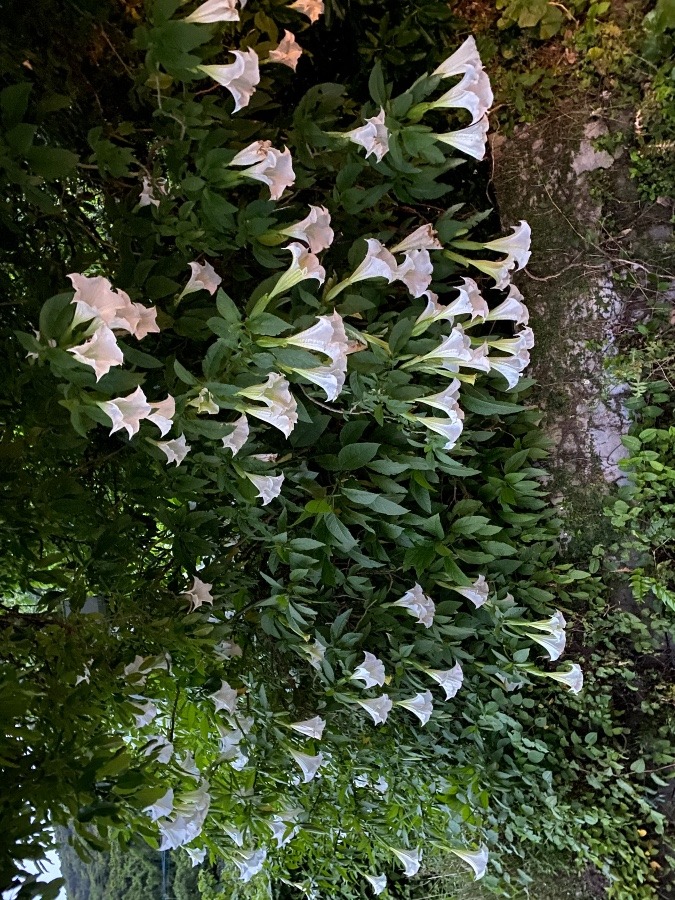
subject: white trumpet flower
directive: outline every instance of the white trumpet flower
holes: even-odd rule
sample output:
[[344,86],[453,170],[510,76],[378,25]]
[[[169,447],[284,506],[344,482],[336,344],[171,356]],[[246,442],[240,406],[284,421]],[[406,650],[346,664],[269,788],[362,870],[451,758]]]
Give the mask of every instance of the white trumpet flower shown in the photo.
[[578,664],[572,663],[569,668],[562,670],[560,669],[555,672],[544,672],[538,673],[543,675],[566,685],[573,694],[578,694],[582,690],[584,681],[583,672]]
[[424,671],[444,689],[446,700],[453,698],[457,693],[461,687],[463,682],[463,671],[460,664],[456,663],[451,670],[447,670],[425,669]]
[[305,280],[312,279],[318,280],[321,285],[325,280],[326,274],[317,257],[302,244],[298,242],[293,242],[285,248],[291,252],[293,259],[291,265],[287,271],[283,273],[277,282],[269,293],[270,298],[287,292],[295,285]]
[[429,287],[433,274],[433,266],[427,249],[415,249],[406,252],[403,262],[396,269],[396,279],[404,283],[413,297],[417,298],[423,296]]
[[409,235],[391,249],[391,253],[403,253],[415,250],[424,250],[443,249],[443,245],[438,238],[437,232],[431,224],[423,224],[416,229]]
[[489,854],[486,845],[481,845],[478,851],[469,851],[449,848],[451,852],[467,863],[474,870],[474,880],[480,880],[484,875],[486,870]]
[[308,17],[311,23],[315,23],[324,12],[324,5],[323,0],[296,0],[288,6],[289,8],[294,9]]
[[411,850],[403,850],[391,848],[391,850],[404,866],[404,874],[408,877],[413,877],[420,870],[422,853],[419,849]]
[[473,584],[469,586],[452,586],[453,590],[470,600],[476,608],[481,607],[487,600],[489,593],[489,586],[486,581],[485,577],[481,574]]
[[97,382],[113,367],[123,365],[124,361],[123,354],[111,329],[106,324],[100,324],[92,336],[82,344],[68,349],[77,361],[94,369]]
[[389,132],[385,124],[385,112],[382,107],[377,116],[366,119],[366,124],[344,134],[344,137],[366,149],[366,158],[373,153],[379,163],[389,150]]
[[238,696],[237,691],[231,687],[227,681],[222,681],[221,688],[215,693],[208,696],[214,703],[216,711],[226,710],[229,714],[234,714],[236,707]]
[[484,249],[488,249],[496,252],[505,254],[511,259],[515,260],[518,270],[525,267],[530,257],[531,231],[530,227],[526,221],[522,220],[518,226],[513,226],[513,233],[508,236],[493,240],[482,245]]
[[359,699],[355,701],[371,716],[375,725],[384,724],[393,706],[393,703],[387,694],[382,694],[380,697],[367,699]]
[[433,712],[433,698],[430,691],[425,691],[417,694],[412,698],[396,701],[396,705],[401,706],[413,713],[419,720],[423,726],[427,724]]
[[191,449],[191,446],[187,444],[185,435],[181,434],[178,438],[163,442],[157,442],[156,446],[167,456],[167,464],[175,463],[176,466],[180,465]]
[[483,317],[488,321],[512,321],[516,324],[527,325],[529,320],[529,312],[523,301],[523,296],[515,285],[511,284],[509,288],[509,293],[506,299]]
[[475,40],[473,36],[469,36],[456,51],[435,69],[432,74],[443,78],[463,74],[470,69],[479,70],[483,68],[482,62],[476,46]]
[[307,783],[313,780],[324,760],[322,752],[314,756],[290,749],[290,753],[301,769],[303,774],[303,783]]
[[530,359],[530,354],[526,350],[522,350],[513,356],[501,357],[489,357],[490,371],[496,371],[506,379],[509,390],[516,386],[525,368],[529,365]]
[[489,124],[487,115],[483,115],[478,121],[463,129],[451,132],[434,134],[435,139],[439,142],[450,146],[478,160],[483,160],[485,156]]
[[427,629],[432,626],[435,613],[435,604],[424,592],[419,584],[415,583],[414,587],[406,592],[402,597],[391,605],[396,607],[400,607],[408,610],[411,615],[417,616],[418,623],[424,625]]
[[246,51],[231,51],[235,58],[235,62],[225,65],[198,65],[198,69],[229,90],[235,102],[234,113],[247,106],[260,80],[259,61],[256,51],[249,47]]
[[189,15],[183,21],[198,24],[211,24],[221,22],[230,22],[239,21],[239,13],[237,9],[237,0],[206,0]]
[[190,613],[205,604],[213,605],[213,597],[211,593],[212,584],[204,582],[195,576],[193,579],[193,584],[191,588],[183,593],[182,596],[187,598],[190,602]]
[[334,230],[330,227],[331,217],[329,212],[325,207],[309,206],[310,212],[304,219],[294,225],[289,226],[283,229],[279,229],[279,233],[306,243],[309,247],[311,253],[315,254],[331,246],[334,239]]
[[300,734],[317,740],[321,740],[326,723],[325,720],[318,716],[316,716],[310,719],[290,724],[288,727]]
[[272,147],[270,141],[257,141],[237,154],[230,163],[231,166],[249,166],[240,174],[244,177],[259,181],[267,185],[270,190],[270,199],[279,200],[284,190],[295,182],[295,175],[292,165],[291,151],[286,148],[282,152]]
[[249,436],[250,431],[247,416],[241,415],[233,424],[233,431],[222,439],[223,447],[232,451],[234,457],[245,444]]
[[281,494],[281,487],[285,477],[283,473],[277,476],[258,475],[246,472],[245,475],[254,485],[258,491],[258,496],[263,500],[262,505],[265,506]]
[[361,680],[366,688],[377,686],[383,686],[385,681],[385,671],[384,664],[373,654],[364,650],[364,660],[354,671],[354,673],[350,676],[350,680]]
[[269,54],[269,61],[288,66],[295,71],[299,60],[303,52],[302,48],[297,42],[293,33],[285,29],[283,38],[275,49],[271,50]]

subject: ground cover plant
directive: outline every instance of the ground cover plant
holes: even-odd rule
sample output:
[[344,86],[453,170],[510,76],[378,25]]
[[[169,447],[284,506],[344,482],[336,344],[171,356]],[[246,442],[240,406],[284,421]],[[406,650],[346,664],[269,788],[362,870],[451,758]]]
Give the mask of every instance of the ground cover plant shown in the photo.
[[[20,886],[20,896],[54,896],[26,871],[22,861],[40,856],[56,825],[69,826],[74,849],[85,860],[110,845],[186,850],[216,892],[223,865],[244,886],[265,881],[278,896],[405,896],[425,855],[451,854],[494,892],[519,891],[529,877],[508,863],[538,844],[599,867],[615,897],[652,897],[649,846],[634,848],[636,809],[650,839],[664,827],[639,786],[609,792],[605,814],[590,822],[585,784],[598,793],[627,764],[622,753],[597,738],[617,733],[605,693],[586,704],[578,662],[557,662],[593,591],[580,588],[592,575],[557,557],[558,522],[542,484],[546,447],[524,373],[532,343],[524,300],[509,277],[530,255],[527,224],[495,240],[477,165],[484,156],[491,88],[472,38],[401,67],[388,58],[349,79],[349,59],[336,54],[355,10],[313,2],[259,5],[158,3],[84,6],[51,21],[45,54],[34,52],[35,24],[27,11],[2,51],[9,74],[0,97],[3,127],[3,345],[9,370],[3,380],[2,645],[3,713],[10,724],[0,756],[9,791],[1,798],[3,886]],[[62,46],[84,48],[64,74]],[[610,675],[590,670],[591,686]]]

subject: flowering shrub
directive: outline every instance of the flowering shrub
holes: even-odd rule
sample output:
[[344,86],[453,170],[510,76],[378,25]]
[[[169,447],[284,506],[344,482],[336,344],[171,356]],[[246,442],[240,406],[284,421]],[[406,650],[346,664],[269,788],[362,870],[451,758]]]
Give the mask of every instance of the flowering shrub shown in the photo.
[[[480,879],[488,866],[490,792],[501,776],[492,770],[494,697],[545,678],[578,693],[583,679],[576,662],[551,666],[564,652],[566,622],[533,559],[543,494],[536,462],[544,453],[518,397],[533,340],[524,299],[509,277],[529,258],[529,228],[523,221],[507,236],[485,241],[476,230],[484,217],[466,207],[461,173],[484,156],[491,88],[472,38],[398,94],[376,64],[363,104],[336,83],[313,84],[301,97],[293,79],[303,71],[303,36],[324,12],[321,0],[273,6],[274,17],[234,0],[211,0],[185,10],[174,0],[157,0],[138,21],[125,63],[138,112],[131,148],[123,145],[128,126],[89,134],[90,161],[103,178],[88,208],[95,247],[74,271],[58,274],[38,315],[24,315],[6,341],[12,369],[4,389],[10,464],[3,487],[8,508],[4,526],[3,695],[10,732],[2,753],[15,788],[1,810],[13,878],[28,896],[38,891],[19,863],[49,839],[48,827],[72,821],[78,852],[137,837],[162,850],[185,846],[194,863],[224,857],[246,882],[263,869],[309,896],[352,896],[361,885],[383,894],[391,871],[415,875],[428,846],[454,853]],[[46,163],[77,193],[76,154],[7,141],[25,168]],[[7,125],[29,113],[28,93],[11,86],[2,95]]]

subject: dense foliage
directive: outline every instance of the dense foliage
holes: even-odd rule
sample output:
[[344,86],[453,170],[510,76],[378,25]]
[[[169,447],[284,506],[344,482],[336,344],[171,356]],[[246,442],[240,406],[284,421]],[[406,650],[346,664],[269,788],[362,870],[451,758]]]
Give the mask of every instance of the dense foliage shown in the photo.
[[[593,709],[554,681],[580,689],[578,666],[551,666],[565,645],[563,612],[579,635],[578,615],[593,594],[576,588],[591,575],[557,559],[559,524],[542,487],[545,445],[522,373],[531,341],[526,309],[508,274],[527,261],[527,228],[492,243],[480,172],[490,87],[470,41],[439,74],[429,75],[449,54],[437,30],[450,19],[439,4],[401,4],[362,40],[353,23],[366,4],[331,4],[318,22],[312,5],[205,3],[231,13],[227,22],[184,21],[196,7],[160,0],[149,5],[87,3],[58,16],[20,12],[1,51],[8,73],[2,93],[3,281],[7,303],[0,310],[6,374],[2,382],[2,709],[9,728],[0,750],[3,777],[13,786],[1,800],[3,886],[22,883],[22,897],[41,893],[20,862],[40,855],[55,825],[71,826],[74,849],[84,859],[116,840],[122,848],[187,846],[194,860],[221,861],[244,882],[265,866],[281,895],[358,897],[389,880],[392,897],[429,849],[456,854],[482,876],[490,843],[498,852],[484,882],[504,894],[528,877],[506,861],[540,844],[601,867],[618,897],[650,897],[648,852],[633,849],[636,809],[655,833],[663,826],[638,787],[609,796],[605,813],[589,823],[587,783],[594,793],[627,764],[615,747],[596,738],[617,733],[607,694],[592,691],[607,673],[590,670]],[[114,849],[107,878],[125,890],[154,890],[155,863],[134,867]],[[304,52],[299,61],[279,50],[292,28]],[[460,80],[465,91],[432,108]]]

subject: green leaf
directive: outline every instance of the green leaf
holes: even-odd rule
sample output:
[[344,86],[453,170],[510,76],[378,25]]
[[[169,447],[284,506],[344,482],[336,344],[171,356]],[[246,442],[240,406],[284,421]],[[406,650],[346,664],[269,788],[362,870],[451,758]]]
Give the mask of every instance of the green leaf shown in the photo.
[[360,444],[351,444],[341,449],[338,455],[338,465],[340,470],[352,470],[357,469],[367,464],[373,460],[379,450],[380,444],[374,443],[362,443]]
[[382,108],[387,100],[387,93],[381,64],[378,59],[374,66],[369,77],[368,87],[370,95],[374,102]]
[[41,176],[48,181],[64,178],[73,173],[77,166],[79,158],[74,152],[65,149],[46,147],[32,147],[26,154],[27,160],[34,172]]

